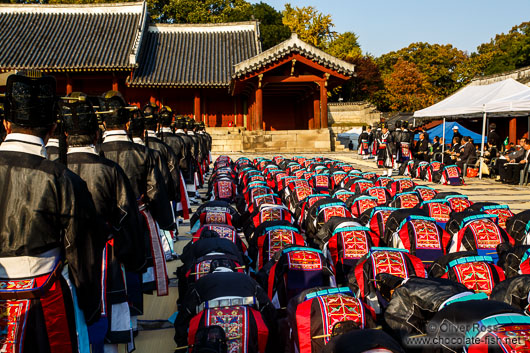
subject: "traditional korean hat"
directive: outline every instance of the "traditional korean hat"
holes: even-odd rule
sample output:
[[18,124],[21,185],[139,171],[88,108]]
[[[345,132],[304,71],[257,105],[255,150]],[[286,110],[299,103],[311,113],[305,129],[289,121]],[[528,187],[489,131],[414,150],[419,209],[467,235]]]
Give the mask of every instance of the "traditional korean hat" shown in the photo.
[[40,70],[24,70],[12,75],[7,78],[5,100],[5,119],[15,124],[26,127],[45,127],[50,126],[57,122],[57,115],[56,79],[51,76],[44,76]]
[[70,135],[91,135],[99,129],[97,116],[92,105],[88,99],[87,101],[87,95],[81,92],[74,92],[63,98],[60,105],[61,111],[61,116],[64,122],[65,131]]
[[124,99],[120,92],[114,91],[108,91],[102,95],[99,114],[103,115],[105,123],[112,125],[119,125],[127,123],[129,120],[129,110],[126,108],[126,104]]
[[172,110],[169,106],[164,106],[160,109],[159,113],[159,117],[160,121],[164,126],[168,126],[173,122],[173,118],[174,114]]

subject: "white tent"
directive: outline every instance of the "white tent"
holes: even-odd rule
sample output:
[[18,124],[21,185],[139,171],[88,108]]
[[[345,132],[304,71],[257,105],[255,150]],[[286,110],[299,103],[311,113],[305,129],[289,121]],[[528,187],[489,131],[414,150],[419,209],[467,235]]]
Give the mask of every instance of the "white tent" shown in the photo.
[[530,112],[530,87],[528,90],[519,92],[513,95],[507,97],[501,98],[485,104],[485,112],[491,115],[497,113],[507,113],[510,115],[515,115],[515,113],[523,112],[527,113]]
[[[475,116],[482,115],[485,109],[485,105],[500,100],[519,95],[530,94],[530,88],[510,78],[506,80],[487,85],[478,86],[468,85],[447,98],[429,107],[415,112],[413,117],[456,117]],[[504,103],[503,108],[509,108],[509,104]],[[527,101],[527,105],[530,105],[530,101]]]
[[[510,78],[505,80],[487,85],[476,86],[472,85],[468,85],[442,101],[424,109],[415,112],[413,117],[442,117],[444,126],[443,131],[445,132],[445,123],[447,117],[470,117],[483,116],[481,155],[480,161],[483,162],[484,146],[484,142],[486,131],[486,119],[488,113],[493,113],[505,115],[516,112],[530,112],[530,88]],[[482,166],[480,169],[480,178],[482,175]]]

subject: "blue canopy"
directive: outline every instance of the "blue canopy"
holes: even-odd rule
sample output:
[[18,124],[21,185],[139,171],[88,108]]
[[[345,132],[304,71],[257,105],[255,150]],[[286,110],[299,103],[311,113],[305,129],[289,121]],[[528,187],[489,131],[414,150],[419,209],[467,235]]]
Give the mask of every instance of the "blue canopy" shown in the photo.
[[[482,135],[474,132],[453,121],[450,122],[446,122],[445,126],[445,141],[448,145],[448,143],[452,143],[453,135],[453,127],[458,126],[459,133],[463,136],[468,136],[472,138],[475,144],[480,144],[482,140]],[[430,142],[433,142],[433,137],[437,136],[441,138],[443,135],[443,123],[426,131],[429,135]],[[415,140],[419,140],[419,134],[415,134]],[[485,138],[485,144],[487,141],[487,135]]]

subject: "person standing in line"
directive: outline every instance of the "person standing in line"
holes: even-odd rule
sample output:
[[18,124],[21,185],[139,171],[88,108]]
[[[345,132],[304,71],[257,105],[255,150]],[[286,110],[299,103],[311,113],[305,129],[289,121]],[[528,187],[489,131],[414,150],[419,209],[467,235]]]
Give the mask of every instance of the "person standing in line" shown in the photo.
[[14,352],[78,352],[79,348],[87,350],[88,343],[78,339],[76,332],[85,323],[90,326],[98,322],[101,314],[101,270],[102,252],[106,239],[97,215],[92,198],[85,182],[62,164],[46,159],[45,144],[54,131],[57,119],[56,81],[53,77],[44,75],[38,70],[20,72],[7,78],[4,125],[7,135],[0,147],[0,184],[3,188],[0,204],[0,285],[0,308],[4,318],[0,322],[0,350]]

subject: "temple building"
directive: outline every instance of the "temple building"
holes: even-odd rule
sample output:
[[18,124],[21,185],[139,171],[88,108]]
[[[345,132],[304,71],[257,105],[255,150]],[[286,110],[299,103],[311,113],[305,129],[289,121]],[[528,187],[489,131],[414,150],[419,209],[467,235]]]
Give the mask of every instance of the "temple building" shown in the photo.
[[327,92],[349,80],[354,74],[354,66],[336,58],[298,39],[296,35],[268,50],[262,52],[258,22],[254,21],[247,22],[212,24],[152,24],[145,2],[76,5],[0,5],[0,74],[23,69],[40,69],[56,77],[60,95],[80,90],[90,95],[99,95],[109,90],[119,90],[130,103],[141,106],[150,101],[170,106],[175,113],[190,116],[210,127],[226,127],[232,124],[247,131],[310,130],[326,129],[328,125]]

